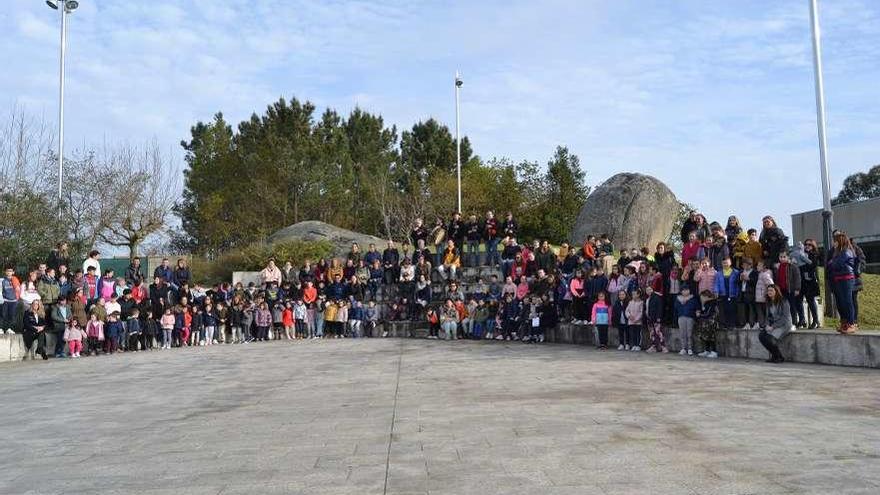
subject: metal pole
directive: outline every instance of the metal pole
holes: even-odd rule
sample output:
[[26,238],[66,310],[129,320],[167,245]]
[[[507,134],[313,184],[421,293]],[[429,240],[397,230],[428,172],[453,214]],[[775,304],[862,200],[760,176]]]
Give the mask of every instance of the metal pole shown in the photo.
[[[826,264],[831,250],[831,235],[833,227],[833,215],[830,196],[830,182],[827,158],[826,124],[824,90],[821,50],[820,30],[818,12],[818,0],[808,0],[810,4],[810,10],[812,34],[813,58],[817,114],[822,196],[823,196],[823,244]],[[824,308],[826,316],[834,316],[834,307],[832,301],[830,280],[826,272],[825,281],[825,289]]]
[[67,10],[66,1],[59,1],[59,9],[61,12],[61,36],[60,59],[59,121],[58,161],[58,200],[59,214],[60,216],[62,205],[62,198],[64,138],[64,108],[65,64],[66,39],[67,29]]
[[457,211],[461,213],[462,211],[461,177],[461,156],[460,133],[459,101],[460,81],[460,75],[458,71],[456,71],[455,82],[455,95],[456,117],[456,144],[457,166]]

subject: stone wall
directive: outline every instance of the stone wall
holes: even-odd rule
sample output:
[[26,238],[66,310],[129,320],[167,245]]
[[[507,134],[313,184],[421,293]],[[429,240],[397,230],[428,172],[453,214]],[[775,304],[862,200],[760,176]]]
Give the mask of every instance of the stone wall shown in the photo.
[[[875,368],[880,368],[880,334],[859,334],[846,336],[823,331],[799,330],[786,337],[781,344],[781,350],[787,359],[794,362]],[[719,331],[718,338],[719,355],[730,358],[767,359],[768,354],[758,340],[758,330],[737,330]],[[548,342],[560,344],[595,345],[593,327],[584,325],[561,324],[546,334]],[[425,338],[429,334],[425,322],[394,322],[378,326],[374,331],[373,337],[381,337],[383,330],[387,330],[391,338]],[[0,335],[0,362],[21,360],[25,353],[22,335]],[[667,329],[667,342],[671,352],[677,352],[682,347],[678,329]],[[617,347],[617,332],[612,329],[609,333],[609,346]],[[648,343],[648,334],[644,333],[642,343]]]

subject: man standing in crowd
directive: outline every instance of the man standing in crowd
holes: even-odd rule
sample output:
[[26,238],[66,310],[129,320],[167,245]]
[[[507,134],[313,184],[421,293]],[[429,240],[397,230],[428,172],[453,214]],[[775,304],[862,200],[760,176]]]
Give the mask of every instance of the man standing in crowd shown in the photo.
[[506,218],[502,225],[502,233],[503,237],[512,238],[516,238],[518,231],[518,226],[515,220],[514,220],[512,212],[508,211],[506,215]]
[[474,267],[479,266],[480,262],[479,248],[481,240],[483,236],[482,231],[482,227],[476,216],[477,215],[470,215],[468,223],[466,225],[466,230],[468,258],[468,265]]
[[132,286],[139,282],[143,282],[145,276],[142,270],[141,264],[141,260],[139,256],[135,256],[125,272],[124,277],[127,283]]
[[491,267],[498,266],[500,265],[500,260],[498,251],[499,233],[499,229],[498,222],[492,210],[487,212],[483,230],[484,235],[486,242],[486,264]]
[[455,242],[455,246],[460,249],[464,244],[466,233],[466,229],[464,224],[461,219],[461,213],[456,211],[453,215],[452,219],[449,224],[447,230],[447,238],[452,240]]
[[168,284],[172,279],[172,270],[170,267],[169,258],[163,258],[160,265],[155,268],[153,276],[155,280],[155,278],[160,278]]
[[393,241],[389,241],[386,248],[383,252],[382,257],[382,261],[384,269],[384,279],[386,285],[392,285],[399,279],[399,271],[400,255]]

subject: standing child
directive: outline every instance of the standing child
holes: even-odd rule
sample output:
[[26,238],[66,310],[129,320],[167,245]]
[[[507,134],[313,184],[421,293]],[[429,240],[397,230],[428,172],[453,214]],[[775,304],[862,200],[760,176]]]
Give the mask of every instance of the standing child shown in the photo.
[[631,299],[627,305],[625,311],[627,322],[627,331],[631,345],[630,350],[633,352],[641,352],[641,346],[640,348],[645,310],[641,291],[637,288],[631,292]]
[[335,301],[326,301],[324,304],[325,308],[323,314],[324,316],[322,320],[326,328],[326,332],[325,333],[327,338],[335,338],[336,334],[338,306]]
[[379,310],[376,305],[374,300],[369,301],[365,310],[365,328],[364,332],[366,337],[373,337],[379,321]]
[[646,289],[647,300],[645,304],[646,308],[646,323],[650,332],[651,344],[647,351],[648,353],[657,352],[668,353],[664,334],[663,321],[663,303],[662,296],[655,291],[650,285]]
[[738,283],[740,287],[739,306],[740,318],[744,323],[743,329],[747,329],[758,328],[758,319],[756,301],[756,288],[759,275],[757,270],[753,269],[752,259],[748,258],[740,260],[742,269],[740,273]]
[[68,343],[70,355],[73,358],[79,358],[83,347],[82,341],[86,334],[80,326],[78,319],[72,318],[64,332],[63,338]]
[[364,337],[363,330],[364,310],[360,301],[354,301],[349,312],[349,319],[351,331],[351,336],[354,338],[360,338]]
[[119,319],[121,314],[117,311],[113,311],[108,317],[106,339],[108,342],[106,348],[109,354],[113,354],[117,351],[119,344],[119,340],[124,331],[124,327],[122,323]]
[[152,310],[147,310],[146,317],[142,322],[142,348],[145,350],[153,350],[155,347],[155,340],[159,331],[158,323],[153,317]]
[[483,338],[486,330],[486,322],[488,319],[489,312],[484,299],[480,299],[472,313],[473,327],[473,337],[478,340]]
[[282,323],[284,331],[284,335],[286,339],[291,340],[298,337],[298,335],[295,335],[293,308],[292,303],[288,301],[285,305],[282,314]]
[[755,297],[755,305],[757,313],[757,323],[759,329],[764,326],[766,319],[767,288],[774,284],[773,274],[771,269],[765,265],[765,261],[758,261],[756,265],[756,270],[758,274],[756,282]]
[[630,350],[630,343],[628,337],[627,326],[626,309],[628,301],[627,292],[621,288],[617,293],[617,298],[612,308],[612,319],[613,325],[617,328],[619,345],[618,346],[618,351]]
[[285,307],[279,300],[272,305],[272,331],[269,337],[271,339],[280,340],[284,332],[283,317]]
[[228,321],[230,329],[230,343],[242,343],[244,339],[242,331],[243,313],[243,304],[239,301],[234,301],[228,312]]
[[307,317],[307,307],[305,303],[302,299],[298,299],[293,306],[293,315],[295,331],[295,337],[302,339],[308,338]]
[[253,331],[255,319],[255,314],[257,309],[254,303],[249,300],[242,305],[241,333],[242,339],[238,343],[249,343],[255,340],[255,335]]
[[216,339],[215,334],[219,326],[219,316],[213,305],[209,301],[205,305],[202,317],[203,321],[205,337],[204,340],[205,345],[211,345],[219,343]]
[[701,357],[714,358],[718,357],[716,345],[716,335],[718,328],[718,317],[717,300],[715,294],[708,290],[704,290],[700,295],[701,307],[697,313],[697,333],[701,342],[704,350],[697,355]]
[[137,308],[133,308],[130,313],[125,323],[127,335],[127,350],[137,352],[139,344],[141,340],[141,322],[139,318],[139,311]]
[[598,337],[598,348],[601,350],[607,350],[608,338],[608,328],[611,317],[611,311],[605,300],[606,296],[606,292],[598,292],[596,301],[593,305],[591,317],[591,323],[595,326]]
[[681,271],[676,263],[671,267],[667,281],[667,290],[664,296],[664,321],[670,325],[674,325],[677,323],[675,318],[673,317],[675,300],[681,292]]
[[681,332],[682,348],[679,353],[682,355],[693,355],[693,333],[695,320],[697,311],[700,305],[696,298],[691,295],[690,287],[686,285],[682,285],[680,295],[676,297],[675,304],[675,313],[679,328]]
[[348,337],[347,332],[349,318],[348,314],[349,312],[349,308],[345,300],[338,301],[337,318],[337,333],[336,338],[343,338]]
[[190,316],[190,345],[193,346],[205,346],[205,333],[203,312],[201,307],[196,302],[189,312]]
[[272,325],[272,315],[266,302],[262,302],[256,311],[254,317],[257,329],[257,334],[256,341],[265,341],[269,340],[269,330]]
[[172,313],[171,308],[166,308],[164,313],[161,318],[160,323],[163,332],[162,349],[170,349],[172,342],[172,335],[175,325],[176,318]]
[[88,346],[87,353],[91,354],[93,351],[96,357],[105,339],[104,330],[104,323],[99,319],[97,314],[93,312],[89,317],[86,329],[86,333],[88,340]]

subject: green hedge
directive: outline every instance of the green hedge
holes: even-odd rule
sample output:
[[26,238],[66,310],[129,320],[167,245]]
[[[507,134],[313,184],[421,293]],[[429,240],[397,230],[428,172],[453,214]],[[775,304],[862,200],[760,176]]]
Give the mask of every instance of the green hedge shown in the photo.
[[313,265],[319,258],[330,258],[333,249],[331,243],[324,241],[311,242],[295,241],[289,242],[268,244],[258,243],[252,244],[243,248],[225,253],[213,260],[209,260],[198,257],[193,257],[191,269],[194,279],[204,284],[209,285],[231,280],[233,271],[257,271],[263,269],[270,257],[274,257],[279,267],[283,265],[287,260],[291,260],[295,266],[301,266],[306,259],[312,260]]

